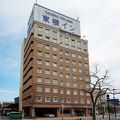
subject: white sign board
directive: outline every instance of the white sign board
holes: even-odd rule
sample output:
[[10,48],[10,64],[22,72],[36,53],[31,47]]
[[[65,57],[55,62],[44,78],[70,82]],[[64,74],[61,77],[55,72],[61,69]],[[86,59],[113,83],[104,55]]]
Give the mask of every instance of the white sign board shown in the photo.
[[28,26],[29,25],[31,24],[30,21],[37,20],[36,21],[44,23],[54,27],[56,27],[67,32],[69,32],[80,36],[80,21],[76,20],[61,14],[51,10],[43,7],[39,5],[35,4],[33,10],[33,12],[30,17],[31,20],[29,20]]

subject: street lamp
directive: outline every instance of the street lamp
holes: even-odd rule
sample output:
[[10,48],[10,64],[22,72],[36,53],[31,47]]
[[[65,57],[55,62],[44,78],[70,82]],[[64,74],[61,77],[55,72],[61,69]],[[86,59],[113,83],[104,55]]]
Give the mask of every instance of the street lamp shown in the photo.
[[113,95],[114,105],[114,109],[115,119],[116,117],[116,106],[115,103],[116,105],[115,98],[115,90],[117,89],[113,89]]
[[63,116],[64,106],[62,103],[62,120],[63,120]]
[[110,97],[109,99],[109,94],[106,95],[107,99],[108,109],[109,120],[110,120],[110,110],[109,101]]

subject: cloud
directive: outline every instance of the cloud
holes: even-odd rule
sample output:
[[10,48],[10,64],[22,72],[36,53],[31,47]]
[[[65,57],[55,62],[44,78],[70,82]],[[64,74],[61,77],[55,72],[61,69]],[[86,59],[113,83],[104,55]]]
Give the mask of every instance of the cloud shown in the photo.
[[16,59],[8,58],[0,58],[0,67],[1,69],[0,70],[1,76],[9,76],[9,77],[13,75],[13,72],[15,77],[16,75],[16,71],[18,73],[19,68],[19,64],[17,60]]
[[0,94],[11,94],[18,95],[18,93],[14,91],[8,90],[0,89]]
[[14,98],[18,97],[18,93],[19,92],[6,89],[0,89],[0,101],[14,101]]
[[[32,6],[32,2],[34,1],[31,1],[31,2],[27,0],[28,1],[22,1],[24,0],[19,1],[13,0],[10,1],[6,0],[1,0],[0,7],[0,16],[2,16],[0,20],[0,23],[2,23],[0,26],[0,37],[8,36],[12,34],[12,35],[18,33],[24,28],[24,30],[27,29],[27,22]],[[27,8],[26,6],[27,4]]]

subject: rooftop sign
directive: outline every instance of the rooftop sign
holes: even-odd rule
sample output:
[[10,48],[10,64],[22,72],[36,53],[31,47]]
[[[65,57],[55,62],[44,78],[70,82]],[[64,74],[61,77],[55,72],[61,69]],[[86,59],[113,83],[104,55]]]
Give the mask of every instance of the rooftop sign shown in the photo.
[[30,17],[28,24],[29,28],[30,27],[33,21],[33,20],[37,20],[36,21],[44,23],[54,27],[58,28],[67,32],[69,32],[80,36],[80,21],[76,20],[61,14],[46,8],[39,5],[35,4],[33,8],[33,10]]

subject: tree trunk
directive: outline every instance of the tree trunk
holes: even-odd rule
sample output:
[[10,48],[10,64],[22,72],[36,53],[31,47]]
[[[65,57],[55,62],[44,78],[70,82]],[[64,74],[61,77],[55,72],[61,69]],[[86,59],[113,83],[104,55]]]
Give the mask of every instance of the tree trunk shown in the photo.
[[93,104],[93,120],[96,120],[96,107],[94,103]]

